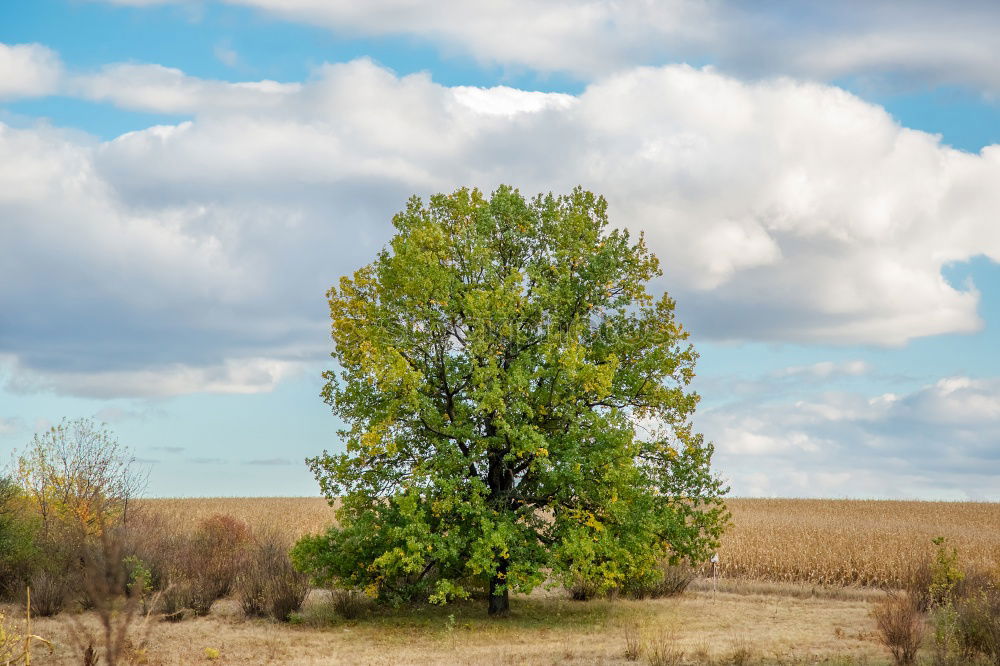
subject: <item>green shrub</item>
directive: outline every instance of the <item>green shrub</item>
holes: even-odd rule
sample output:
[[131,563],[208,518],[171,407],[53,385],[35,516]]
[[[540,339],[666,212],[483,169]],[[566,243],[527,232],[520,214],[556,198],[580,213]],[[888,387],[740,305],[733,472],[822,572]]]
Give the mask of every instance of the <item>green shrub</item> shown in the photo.
[[1000,666],[1000,592],[995,585],[989,584],[966,597],[957,601],[955,605],[955,623],[958,642],[965,654],[980,654],[994,664]]

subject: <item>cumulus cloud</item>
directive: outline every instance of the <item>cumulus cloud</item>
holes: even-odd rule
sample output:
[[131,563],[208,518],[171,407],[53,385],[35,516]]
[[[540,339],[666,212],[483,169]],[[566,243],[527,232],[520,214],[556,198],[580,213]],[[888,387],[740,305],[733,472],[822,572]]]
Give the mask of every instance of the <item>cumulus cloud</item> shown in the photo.
[[[792,0],[749,4],[732,0],[709,3],[686,0],[620,3],[613,0],[585,0],[577,2],[514,0],[492,4],[445,0],[429,4],[398,0],[371,0],[361,3],[344,0],[222,0],[231,4],[248,6],[287,20],[322,26],[338,34],[375,36],[406,35],[436,46],[446,55],[471,56],[479,61],[546,72],[563,71],[587,80],[636,65],[674,61],[713,62],[736,73],[768,76],[778,74],[827,78],[901,76],[927,83],[966,85],[993,95],[1000,92],[1000,74],[995,66],[1000,50],[995,36],[1000,27],[1000,12],[993,2],[964,2],[960,12],[950,5],[924,0],[903,3],[887,0],[806,5]],[[191,0],[106,0],[117,4],[148,5]]]
[[62,65],[58,56],[53,50],[39,44],[17,44],[11,45],[0,43],[0,100],[42,96],[57,92],[62,74]]
[[882,109],[834,87],[783,79],[749,83],[706,69],[677,66],[635,69],[606,77],[576,96],[496,88],[447,88],[423,74],[400,77],[366,60],[321,67],[303,84],[207,82],[160,66],[113,65],[75,84],[79,94],[133,108],[191,114],[195,119],[90,142],[50,128],[16,129],[0,126],[0,211],[9,241],[0,245],[0,304],[12,323],[0,338],[0,353],[17,354],[9,383],[20,390],[45,389],[97,396],[264,391],[327,351],[322,293],[340,276],[367,262],[391,234],[390,219],[410,195],[510,182],[528,193],[583,186],[608,196],[613,222],[644,234],[667,270],[663,283],[679,300],[682,320],[702,338],[899,345],[915,337],[978,330],[978,293],[972,284],[958,289],[943,279],[942,266],[982,254],[1000,260],[1000,229],[992,221],[1000,202],[1000,146],[975,155],[949,149],[934,136],[900,127]]
[[996,480],[1000,474],[1000,453],[995,444],[1000,438],[1000,378],[951,377],[902,395],[890,393],[870,397],[860,393],[833,392],[795,402],[748,402],[729,404],[705,411],[698,417],[698,425],[717,445],[717,467],[729,471],[736,494],[804,496],[935,497],[953,499],[998,499]]

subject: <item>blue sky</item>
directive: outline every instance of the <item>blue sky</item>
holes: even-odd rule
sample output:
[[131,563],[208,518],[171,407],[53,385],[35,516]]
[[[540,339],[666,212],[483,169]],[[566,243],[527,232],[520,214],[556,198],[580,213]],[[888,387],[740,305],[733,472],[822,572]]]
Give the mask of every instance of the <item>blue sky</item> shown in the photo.
[[390,235],[389,219],[409,195],[511,182],[526,192],[565,191],[577,184],[607,195],[613,222],[645,233],[666,268],[656,288],[670,291],[701,355],[697,388],[704,398],[695,425],[717,444],[716,467],[738,495],[1000,499],[1000,224],[1000,77],[995,71],[1000,12],[987,3],[969,3],[959,15],[936,3],[768,3],[756,7],[724,2],[437,3],[422,9],[397,0],[357,3],[311,0],[11,0],[0,7],[0,448],[5,458],[59,418],[89,416],[106,421],[149,468],[152,495],[309,495],[317,492],[302,458],[338,446],[336,421],[318,397],[329,348],[323,290],[371,258]]

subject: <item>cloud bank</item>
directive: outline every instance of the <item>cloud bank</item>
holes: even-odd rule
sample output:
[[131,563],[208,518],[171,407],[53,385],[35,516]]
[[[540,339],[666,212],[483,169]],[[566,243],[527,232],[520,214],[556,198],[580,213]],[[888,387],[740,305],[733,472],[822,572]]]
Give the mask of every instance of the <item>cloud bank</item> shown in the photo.
[[[481,63],[540,72],[564,72],[586,81],[639,65],[669,62],[710,62],[739,75],[761,76],[786,75],[827,80],[858,76],[872,83],[883,77],[889,85],[960,85],[994,97],[1000,92],[1000,71],[994,66],[1000,56],[1000,12],[995,3],[975,1],[963,3],[959,12],[954,6],[928,0],[807,3],[785,0],[763,3],[686,0],[647,2],[532,0],[474,3],[456,0],[422,3],[399,0],[222,0],[225,4],[249,7],[279,19],[319,26],[346,37],[407,37],[435,46],[446,57],[472,57]],[[192,0],[105,0],[118,5],[145,6],[170,3],[187,4]]]
[[1000,146],[990,146],[977,155],[951,149],[931,135],[901,127],[882,109],[836,88],[784,78],[748,83],[712,70],[681,65],[638,68],[608,76],[576,96],[496,88],[444,87],[423,74],[400,77],[366,60],[321,67],[303,84],[210,82],[154,65],[114,65],[67,82],[68,91],[131,109],[193,115],[194,120],[149,128],[103,142],[44,126],[18,129],[0,124],[0,213],[6,241],[0,246],[0,354],[8,354],[8,386],[105,397],[269,390],[281,378],[326,355],[324,290],[340,276],[367,262],[391,234],[389,220],[410,195],[511,183],[527,193],[568,190],[578,184],[607,196],[613,222],[645,235],[667,271],[660,285],[679,299],[683,321],[702,338],[844,344],[900,345],[916,337],[978,330],[978,291],[971,283],[958,289],[941,276],[945,265],[983,255],[1000,261],[1000,229],[993,220],[1000,203]]
[[901,498],[996,500],[996,479],[1000,472],[1000,452],[995,445],[1000,439],[1000,380],[949,377],[906,394],[889,393],[870,397],[855,392],[832,392],[801,400],[766,403],[755,401],[724,405],[701,413],[697,422],[717,444],[716,465],[727,472],[738,494],[822,497],[853,496]]

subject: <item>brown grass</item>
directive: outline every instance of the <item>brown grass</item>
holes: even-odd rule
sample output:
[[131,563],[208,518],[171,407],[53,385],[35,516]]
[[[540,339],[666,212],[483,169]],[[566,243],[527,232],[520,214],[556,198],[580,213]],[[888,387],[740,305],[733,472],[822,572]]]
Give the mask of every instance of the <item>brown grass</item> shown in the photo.
[[[415,664],[419,665],[472,664],[490,666],[497,664],[629,664],[621,626],[626,623],[636,626],[642,637],[645,662],[656,651],[666,658],[676,655],[684,664],[733,664],[739,656],[739,663],[830,664],[884,664],[884,649],[876,642],[867,602],[694,592],[679,598],[639,601],[630,600],[573,602],[566,599],[539,597],[513,599],[511,617],[502,621],[488,618],[481,604],[461,604],[447,607],[382,611],[359,621],[345,621],[323,611],[326,596],[313,592],[303,613],[327,618],[324,622],[306,622],[292,626],[265,620],[245,620],[235,601],[218,602],[209,616],[178,623],[156,623],[144,657],[149,666],[208,663],[231,664]],[[56,618],[40,620],[35,630],[56,643],[56,653],[45,664],[79,664],[69,646],[65,623]],[[220,651],[218,660],[207,659],[206,648]]]

